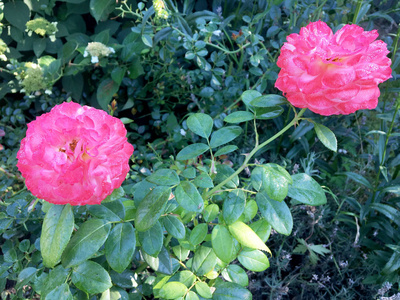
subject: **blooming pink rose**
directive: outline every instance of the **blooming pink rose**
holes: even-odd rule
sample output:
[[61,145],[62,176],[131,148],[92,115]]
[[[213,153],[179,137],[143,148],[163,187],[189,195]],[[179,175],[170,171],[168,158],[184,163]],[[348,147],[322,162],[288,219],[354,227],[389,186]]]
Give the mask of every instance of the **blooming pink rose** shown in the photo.
[[133,152],[133,146],[127,142],[125,127],[120,120],[109,115],[104,111],[70,102],[65,102],[56,106],[49,112],[38,117],[28,125],[26,136],[21,142],[21,147],[17,154],[18,162],[17,166],[25,180],[27,188],[37,197],[55,204],[68,204],[75,205],[98,204],[122,184],[129,170],[129,159]]
[[372,109],[376,107],[380,93],[378,84],[385,81],[391,77],[391,60],[386,56],[389,52],[384,41],[374,41],[378,36],[377,30],[365,31],[357,25],[346,25],[334,34],[327,24],[321,21],[316,21],[300,29],[300,34],[292,34],[287,37],[287,42],[283,45],[277,63],[281,70],[278,76],[275,86],[282,91],[292,105],[301,108],[308,108],[312,111],[322,115],[349,114],[361,109]]

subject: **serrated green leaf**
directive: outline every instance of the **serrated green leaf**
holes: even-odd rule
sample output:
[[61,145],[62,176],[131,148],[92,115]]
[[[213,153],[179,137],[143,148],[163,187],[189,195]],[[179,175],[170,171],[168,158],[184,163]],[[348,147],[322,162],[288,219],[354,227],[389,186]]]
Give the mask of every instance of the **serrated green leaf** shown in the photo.
[[212,271],[217,262],[217,257],[214,252],[213,249],[205,246],[200,246],[195,253],[193,258],[192,269],[197,276],[203,276],[209,272]]
[[73,270],[72,277],[71,276],[72,281],[76,287],[85,292],[90,294],[94,294],[101,293],[108,289],[112,287],[111,279],[107,271],[100,265],[92,261],[85,261]]
[[236,249],[233,238],[229,231],[225,226],[221,225],[215,225],[212,231],[211,240],[213,249],[217,257],[226,263],[229,263],[236,258]]
[[230,232],[235,239],[241,244],[246,247],[254,249],[258,249],[263,250],[268,252],[272,255],[271,251],[269,249],[260,238],[249,226],[244,223],[240,221],[238,221],[228,226]]
[[197,282],[195,286],[195,288],[198,294],[202,297],[208,299],[212,298],[212,294],[210,288],[207,284],[208,283],[202,282]]
[[237,221],[244,211],[246,202],[245,193],[241,190],[238,189],[231,192],[229,192],[224,202],[222,211],[223,213],[223,217],[227,224],[231,224]]
[[254,106],[255,107],[271,107],[279,105],[287,104],[288,103],[285,97],[278,95],[272,94],[268,94],[270,95],[263,95],[254,99],[251,102],[250,100],[250,105]]
[[195,113],[197,114],[192,114],[187,120],[187,125],[190,130],[196,134],[202,137],[207,139],[210,135],[212,130],[213,124],[213,119],[208,115],[201,113]]
[[175,196],[176,200],[182,207],[188,211],[193,212],[199,212],[203,211],[204,207],[204,203],[202,198],[196,187],[191,183],[187,181],[184,181],[179,184],[175,190]]
[[249,282],[249,280],[245,270],[244,270],[239,266],[234,264],[230,264],[232,265],[227,266],[227,268],[223,270],[222,275],[225,280],[238,284],[244,287],[248,286]]
[[169,169],[160,169],[155,172],[146,178],[146,180],[150,182],[155,184],[160,185],[170,186],[179,184],[180,181],[176,171]]
[[238,111],[230,114],[224,118],[224,121],[228,123],[240,123],[248,121],[253,120],[254,116],[254,114],[250,112],[244,111]]
[[207,173],[203,172],[201,172],[201,174],[197,176],[193,182],[197,187],[204,188],[210,188],[214,187],[213,182],[211,178]]
[[203,214],[203,218],[204,218],[206,222],[210,222],[214,220],[217,216],[219,213],[219,208],[217,204],[210,204],[204,209]]
[[206,223],[203,223],[196,225],[192,230],[190,234],[190,243],[193,245],[197,245],[204,241],[207,235],[208,231],[208,226]]
[[187,291],[187,287],[182,283],[178,282],[169,282],[162,286],[162,287],[159,292],[159,296],[162,298],[167,299],[175,299],[184,296]]
[[314,128],[319,139],[327,148],[335,152],[337,151],[337,140],[335,134],[328,128],[323,125],[316,123],[314,123]]
[[248,250],[244,249],[246,250],[241,251],[238,257],[239,262],[247,269],[256,272],[261,272],[265,270],[269,267],[269,261],[266,255],[260,251],[258,250]]
[[158,221],[152,226],[152,227],[147,230],[142,232],[138,232],[138,238],[142,248],[145,252],[151,256],[156,257],[158,255],[162,248],[163,243],[163,239],[164,237],[162,227]]
[[176,217],[171,215],[166,215],[168,216],[165,216],[160,219],[165,228],[169,234],[178,239],[182,239],[185,238],[185,228],[182,222]]
[[224,127],[216,131],[212,134],[210,144],[211,148],[215,148],[224,144],[228,143],[238,137],[242,132],[242,128],[238,126],[227,126],[229,127]]
[[252,300],[252,295],[249,290],[237,284],[230,282],[223,282],[216,285],[216,289],[213,295],[213,300]]
[[214,155],[216,157],[230,153],[237,150],[239,148],[235,145],[228,145],[226,146],[225,146],[219,149]]
[[195,143],[197,144],[192,144],[182,149],[177,155],[176,159],[179,160],[187,160],[195,158],[200,155],[209,150],[209,146],[205,144],[201,143]]
[[326,204],[327,201],[326,196],[324,191],[321,187],[313,178],[308,175],[304,173],[299,173],[301,174],[296,174],[292,176],[293,180],[293,184],[289,187],[288,194],[290,197],[302,203],[309,205],[319,205]]

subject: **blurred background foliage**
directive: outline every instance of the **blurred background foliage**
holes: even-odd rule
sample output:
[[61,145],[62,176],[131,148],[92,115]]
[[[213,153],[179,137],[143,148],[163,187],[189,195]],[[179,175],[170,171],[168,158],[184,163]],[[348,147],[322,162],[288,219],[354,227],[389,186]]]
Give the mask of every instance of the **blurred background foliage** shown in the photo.
[[[276,65],[279,50],[289,34],[297,32],[311,21],[323,20],[335,31],[348,23],[355,23],[367,30],[377,29],[391,52],[393,79],[380,85],[381,96],[378,108],[373,111],[361,111],[349,116],[322,117],[307,111],[306,116],[330,128],[337,136],[340,150],[334,154],[317,141],[312,123],[303,122],[276,142],[269,145],[258,157],[260,162],[275,162],[285,166],[291,173],[304,172],[318,180],[327,190],[328,204],[319,207],[293,206],[294,230],[292,236],[271,235],[269,247],[274,250],[270,268],[260,273],[248,272],[250,289],[254,299],[372,299],[395,294],[400,287],[400,212],[399,91],[399,71],[400,55],[396,53],[398,46],[400,15],[400,3],[395,0],[354,1],[350,0],[258,0],[157,1],[67,0],[26,0],[22,1],[0,1],[0,283],[2,299],[35,298],[36,292],[46,289],[40,284],[44,277],[20,272],[28,267],[37,267],[41,261],[38,240],[45,210],[26,189],[16,167],[16,154],[28,123],[57,104],[70,99],[77,102],[110,111],[127,125],[129,140],[135,147],[130,176],[124,187],[127,197],[132,197],[131,186],[150,174],[162,159],[167,160],[185,146],[198,141],[199,137],[188,130],[185,119],[191,111],[211,114],[216,128],[221,128],[225,117],[232,112],[246,109],[239,100],[244,90],[253,89],[266,94],[278,93],[274,86],[279,69]],[[128,291],[131,298],[151,295],[154,279],[148,270],[138,274],[130,271],[139,283],[131,287],[121,274],[114,273],[115,291]],[[243,160],[242,154],[254,148],[253,132],[244,124],[238,151],[217,157],[221,163],[237,167]],[[293,115],[288,107],[271,121],[257,123],[261,141],[285,127]],[[87,218],[85,207],[77,207],[74,214],[83,220]],[[83,297],[77,289],[75,297]]]

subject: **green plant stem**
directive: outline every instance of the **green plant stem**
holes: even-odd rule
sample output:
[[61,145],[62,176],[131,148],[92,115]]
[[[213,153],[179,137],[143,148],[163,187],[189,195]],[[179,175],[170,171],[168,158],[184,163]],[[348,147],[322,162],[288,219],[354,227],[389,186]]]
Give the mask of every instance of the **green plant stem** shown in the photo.
[[279,137],[285,132],[291,128],[300,118],[304,113],[306,110],[306,108],[303,108],[294,118],[291,122],[280,131],[276,134],[261,144],[256,147],[248,154],[247,154],[245,159],[242,165],[231,175],[224,180],[219,184],[209,191],[206,196],[208,198],[214,194],[215,192],[220,190],[222,186],[223,186],[228,182],[235,176],[237,175],[246,168],[248,163],[253,156],[261,149]]

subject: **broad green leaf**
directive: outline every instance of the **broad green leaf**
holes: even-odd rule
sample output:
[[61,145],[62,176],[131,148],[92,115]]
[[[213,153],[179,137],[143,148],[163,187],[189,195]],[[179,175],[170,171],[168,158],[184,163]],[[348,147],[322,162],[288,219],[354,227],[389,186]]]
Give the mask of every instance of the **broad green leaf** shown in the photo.
[[160,216],[162,211],[170,196],[170,188],[163,186],[156,187],[148,194],[145,197],[140,203],[137,209],[136,213],[135,222],[135,226],[136,230],[141,231],[145,231],[152,227],[156,223]]
[[213,249],[217,257],[226,263],[229,263],[236,258],[236,249],[233,238],[229,231],[225,226],[221,225],[215,225],[212,231],[211,240]]
[[242,100],[248,108],[252,111],[254,111],[254,107],[250,104],[250,102],[259,97],[263,95],[262,94],[255,90],[250,90],[243,92],[242,96]]
[[131,223],[127,222],[128,223],[120,223],[115,226],[112,230],[105,244],[105,252],[107,261],[112,269],[120,273],[124,271],[129,265],[133,257],[135,251],[136,243],[136,238],[135,231]]
[[213,182],[211,178],[207,173],[203,172],[201,172],[200,175],[197,176],[193,182],[197,187],[204,188],[210,188],[214,187]]
[[29,21],[30,17],[30,10],[28,6],[22,1],[8,1],[4,3],[4,7],[3,11],[5,19],[12,25],[22,31],[25,31],[26,27],[26,23]]
[[217,285],[216,284],[216,289],[213,295],[213,300],[252,300],[252,296],[251,292],[247,289],[237,284],[230,282],[222,282]]
[[238,137],[242,132],[242,128],[238,126],[227,126],[229,127],[224,127],[216,131],[212,134],[210,144],[211,148],[215,148],[224,144],[228,143]]
[[223,270],[222,275],[225,280],[238,284],[244,287],[248,286],[249,282],[248,277],[245,270],[243,270],[240,266],[235,264],[230,264],[232,265],[227,266],[227,268]]
[[176,200],[182,207],[188,211],[193,212],[199,212],[203,211],[204,207],[204,203],[202,198],[196,187],[191,183],[187,181],[182,181],[177,187],[175,190],[175,196]]
[[92,261],[85,261],[73,270],[72,277],[71,276],[72,281],[76,287],[85,292],[90,294],[94,294],[101,293],[108,289],[112,287],[111,279],[107,271],[100,265]]
[[152,46],[153,48],[153,42],[152,37],[148,34],[143,34],[142,36],[142,40],[145,45],[151,48]]
[[296,174],[292,176],[293,180],[293,184],[289,187],[288,194],[290,197],[302,203],[309,205],[319,205],[326,204],[327,201],[324,190],[321,187],[313,178],[308,175],[304,173],[299,173],[301,174]]
[[280,202],[270,199],[266,193],[260,192],[256,196],[257,205],[262,215],[269,224],[278,232],[285,235],[289,235],[291,233],[293,226],[293,219],[289,208],[284,201]]
[[63,284],[57,287],[48,293],[44,300],[50,300],[54,299],[61,300],[73,300],[73,297],[70,291],[69,286],[67,283],[63,283]]
[[187,125],[190,130],[196,134],[204,138],[208,139],[211,133],[213,125],[213,119],[208,115],[201,113],[197,113],[192,115],[187,119]]
[[108,236],[111,226],[111,224],[103,220],[97,219],[90,219],[81,225],[78,231],[75,233],[65,249],[61,258],[62,264],[65,268],[68,268],[79,265],[86,260],[93,256],[100,248],[104,243]]
[[138,238],[142,248],[145,252],[151,256],[156,257],[158,257],[157,256],[161,250],[163,243],[163,239],[164,237],[162,228],[159,222],[157,221],[152,227],[147,230],[143,232],[138,232]]
[[242,221],[245,223],[249,222],[250,221],[256,216],[258,209],[258,207],[256,201],[252,200],[246,202],[246,205],[244,210],[243,215],[244,216]]
[[105,202],[100,205],[87,205],[87,207],[90,213],[97,218],[107,220],[112,222],[116,222],[120,221],[124,219],[125,211],[124,205],[123,205],[121,200],[120,199],[109,202]]
[[180,175],[186,178],[190,179],[194,179],[196,176],[196,169],[190,166],[188,166],[185,170],[184,169]]
[[100,300],[129,300],[129,295],[124,289],[115,287],[111,287],[113,288],[109,289],[102,293]]
[[336,175],[345,175],[350,179],[354,180],[356,182],[361,184],[370,189],[373,189],[373,187],[369,181],[363,176],[359,174],[352,172],[344,172],[342,173],[336,173]]
[[195,158],[200,155],[209,150],[209,146],[205,144],[201,143],[195,143],[197,144],[192,144],[182,149],[177,155],[176,159],[179,160],[187,160]]
[[[214,181],[217,185],[229,177],[235,172],[232,168],[227,165],[223,164],[221,164],[216,166],[217,173]],[[236,175],[230,180],[226,183],[225,184],[226,187],[231,188],[237,188],[239,184],[239,177]]]
[[211,299],[212,298],[212,294],[210,288],[207,284],[208,283],[202,282],[197,282],[195,286],[195,288],[198,294],[202,297],[207,299]]
[[269,249],[260,238],[249,226],[244,223],[240,221],[238,221],[228,226],[230,232],[233,236],[241,245],[254,249],[258,249],[266,251],[270,253],[272,252]]
[[239,148],[235,145],[228,145],[226,146],[225,146],[219,149],[214,155],[215,157],[227,154],[237,150]]
[[272,227],[271,226],[265,219],[261,219],[257,221],[252,223],[249,225],[253,230],[260,238],[264,243],[267,241],[270,235]]
[[135,206],[138,207],[140,203],[145,197],[146,195],[150,193],[152,189],[153,189],[158,185],[148,182],[147,180],[143,180],[137,183],[133,186],[131,191],[133,195]]
[[284,109],[282,107],[278,106],[274,106],[272,107],[260,107],[255,109],[256,117],[256,119],[262,120],[266,120],[275,118],[279,116],[283,113]]
[[208,224],[204,223],[201,223],[194,227],[190,234],[190,243],[194,245],[197,245],[204,241],[207,235],[208,231]]
[[155,172],[146,178],[146,180],[150,182],[155,184],[160,185],[170,186],[179,184],[180,181],[176,171],[169,169],[160,169]]
[[244,111],[238,111],[230,114],[224,118],[224,121],[228,123],[239,123],[248,121],[253,120],[254,116],[254,114],[250,112]]
[[90,12],[97,22],[107,19],[108,15],[114,10],[115,6],[115,1],[111,0],[90,0]]
[[160,219],[165,228],[169,234],[178,239],[182,239],[185,238],[185,228],[183,224],[176,216],[168,215],[166,216],[165,216]]
[[213,249],[205,246],[200,246],[195,253],[193,258],[192,269],[197,276],[203,276],[209,272],[212,271],[217,262],[217,257],[214,252]]
[[327,148],[335,152],[337,151],[337,140],[335,134],[328,128],[323,125],[316,123],[314,123],[314,128],[319,139]]
[[186,287],[190,288],[196,280],[196,276],[190,271],[188,270],[184,270],[180,272],[178,272],[171,277],[168,281],[171,282],[179,282],[183,283]]
[[265,270],[269,267],[269,261],[266,255],[262,252],[258,250],[246,249],[242,251],[241,251],[238,257],[239,262],[247,269],[256,272],[261,272]]
[[[108,107],[108,106],[112,100],[113,96],[113,95],[117,93],[120,85],[114,81],[110,78],[106,78],[98,85],[97,92],[97,99],[100,106],[103,110],[107,111]],[[93,1],[98,1],[96,0],[90,0]]]
[[270,198],[279,201],[283,201],[287,195],[289,186],[292,182],[292,179],[289,173],[282,167],[278,165],[273,163],[269,163],[255,168],[252,172],[251,179],[252,185],[257,191],[264,190],[268,194]]
[[60,205],[55,205],[51,206],[44,219],[40,242],[41,253],[43,258],[43,263],[46,267],[51,268],[55,266],[60,260],[61,256],[69,241],[74,227],[74,217],[71,205],[68,204],[64,206]]
[[60,265],[58,265],[58,266],[51,270],[48,276],[47,275],[43,285],[41,289],[41,297],[45,299],[46,299],[47,294],[49,293],[57,287],[61,285],[66,281],[69,272],[70,271],[65,269]]
[[162,248],[159,254],[156,258],[149,255],[142,251],[142,255],[145,260],[148,264],[154,271],[169,275],[173,274],[173,260],[177,261],[176,260],[171,258],[169,253],[165,247],[162,247]]
[[263,95],[254,99],[251,101],[250,102],[251,105],[255,107],[271,107],[279,105],[287,104],[288,103],[285,97],[278,95],[272,94],[268,94],[270,95]]
[[18,277],[16,285],[15,287],[17,291],[18,290],[29,283],[30,282],[34,281],[35,277],[36,274],[38,270],[36,268],[32,267],[28,267],[24,269],[18,274]]
[[190,250],[185,248],[180,245],[178,245],[173,247],[172,248],[172,249],[177,258],[181,261],[185,261],[187,258],[190,252]]
[[187,291],[187,288],[183,283],[179,282],[168,282],[163,286],[159,292],[159,297],[166,299],[176,299],[176,298],[184,296]]
[[190,291],[186,294],[185,299],[186,300],[199,300],[199,299],[198,295],[194,292],[192,291]]
[[112,70],[111,75],[112,80],[118,84],[121,84],[122,81],[126,72],[126,67],[117,67]]
[[217,204],[210,204],[204,209],[203,214],[203,218],[204,218],[206,222],[210,222],[214,220],[217,216],[219,212],[219,208]]
[[231,224],[237,221],[244,211],[245,207],[246,200],[244,192],[238,189],[228,193],[227,197],[224,201],[223,208],[222,213],[223,211],[223,217],[227,224]]
[[113,283],[119,287],[126,289],[136,288],[139,285],[140,281],[138,274],[131,270],[128,269],[121,273],[118,273],[112,270],[109,272]]

